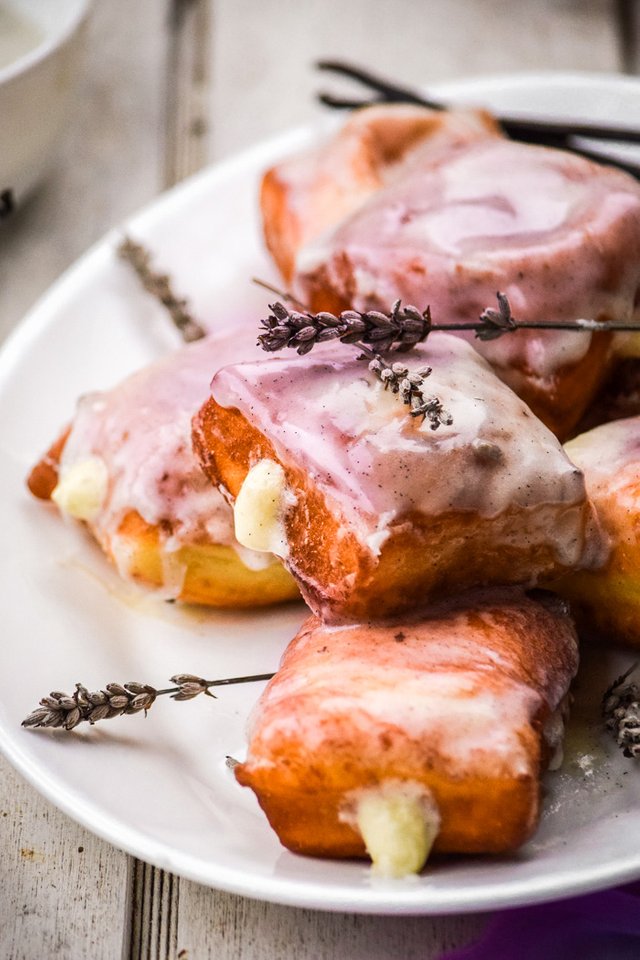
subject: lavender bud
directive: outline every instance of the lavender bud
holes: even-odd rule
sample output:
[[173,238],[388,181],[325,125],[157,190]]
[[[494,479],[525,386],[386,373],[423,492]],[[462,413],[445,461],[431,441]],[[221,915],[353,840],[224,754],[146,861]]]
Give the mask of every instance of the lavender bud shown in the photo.
[[273,315],[279,320],[283,321],[287,319],[289,315],[289,312],[286,306],[278,301],[268,306]]
[[373,326],[384,328],[387,332],[390,323],[389,318],[386,314],[373,310],[375,311],[369,311],[364,315],[364,319],[375,325]]
[[125,709],[129,704],[129,698],[125,695],[121,696],[117,695],[110,698],[109,705],[112,710],[117,710],[119,711]]
[[111,712],[108,704],[103,704],[96,706],[92,709],[87,718],[90,724],[93,724],[108,717]]
[[318,343],[325,342],[340,338],[342,334],[342,330],[336,326],[332,328],[325,328],[319,332],[316,338]]
[[79,709],[76,706],[73,710],[69,711],[65,719],[64,724],[65,729],[69,731],[73,729],[81,720],[81,714]]
[[326,327],[335,327],[340,325],[342,318],[342,314],[340,319],[330,313],[326,312],[319,312],[316,317],[320,324]]
[[316,335],[316,329],[312,326],[307,326],[299,330],[292,339],[292,343],[302,343],[314,339]]
[[59,698],[52,695],[43,697],[40,701],[40,704],[45,707],[51,710],[59,710]]
[[41,726],[45,720],[49,715],[49,711],[45,708],[38,708],[31,712],[22,722],[22,727]]
[[196,683],[206,687],[207,681],[204,679],[195,675],[189,674],[176,674],[170,678],[171,682],[179,686],[188,683]]
[[77,706],[76,702],[73,698],[68,696],[65,696],[59,699],[59,705],[63,710],[68,711],[75,709]]

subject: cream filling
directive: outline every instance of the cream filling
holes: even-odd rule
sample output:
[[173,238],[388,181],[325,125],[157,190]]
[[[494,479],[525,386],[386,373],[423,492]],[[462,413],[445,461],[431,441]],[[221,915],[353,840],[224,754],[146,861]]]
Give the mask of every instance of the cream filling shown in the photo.
[[361,835],[372,862],[372,873],[383,878],[402,878],[419,873],[426,862],[440,827],[440,813],[431,792],[421,784],[401,781],[387,781],[380,786],[353,792],[341,818],[353,826]]
[[277,462],[264,458],[254,465],[249,471],[237,496],[234,506],[235,537],[243,547],[256,551],[272,553],[280,557],[286,557],[290,552],[284,524],[284,517],[288,508],[291,504],[291,496],[287,491],[284,470]]
[[77,462],[64,469],[56,486],[51,494],[51,498],[62,512],[78,520],[89,521],[94,520],[102,508],[106,498],[108,487],[108,471],[105,462],[100,458],[94,456]]

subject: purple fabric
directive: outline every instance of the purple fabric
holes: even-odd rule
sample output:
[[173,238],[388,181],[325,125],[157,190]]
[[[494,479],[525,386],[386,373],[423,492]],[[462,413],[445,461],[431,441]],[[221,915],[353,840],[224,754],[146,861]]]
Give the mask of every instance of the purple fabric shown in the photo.
[[442,956],[440,960],[575,960],[640,960],[640,882],[629,886],[575,898],[500,912],[492,918],[480,940],[474,944]]

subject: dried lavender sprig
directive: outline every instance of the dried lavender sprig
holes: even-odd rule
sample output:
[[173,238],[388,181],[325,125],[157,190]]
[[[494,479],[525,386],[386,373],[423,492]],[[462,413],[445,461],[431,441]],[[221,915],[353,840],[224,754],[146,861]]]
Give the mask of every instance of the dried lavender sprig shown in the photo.
[[442,425],[451,425],[453,421],[451,414],[445,410],[441,402],[436,396],[426,396],[424,380],[432,373],[432,368],[426,366],[412,370],[397,362],[390,364],[379,355],[364,347],[362,357],[369,360],[368,368],[384,385],[385,389],[390,389],[392,393],[399,395],[403,403],[410,407],[410,416],[429,420],[431,429],[435,430]]
[[636,663],[615,680],[605,692],[602,699],[602,713],[606,728],[612,732],[618,745],[622,749],[625,756],[631,758],[640,758],[640,686],[637,682],[626,683],[627,679],[638,669],[640,663]]
[[142,245],[126,235],[117,248],[118,256],[129,263],[133,267],[145,290],[159,300],[167,310],[174,324],[181,334],[186,343],[201,339],[206,335],[206,331],[195,319],[189,311],[186,299],[178,297],[173,291],[169,275],[157,272],[151,267],[151,253]]
[[568,321],[519,321],[513,315],[508,298],[503,292],[497,292],[498,309],[487,307],[476,321],[441,323],[433,321],[429,306],[422,313],[414,306],[403,307],[398,299],[389,312],[348,310],[336,315],[324,311],[314,314],[307,310],[293,297],[261,281],[257,281],[286,300],[297,302],[302,309],[292,310],[279,300],[270,306],[271,314],[261,321],[262,332],[257,339],[265,351],[273,352],[285,348],[295,348],[299,354],[306,354],[319,343],[337,339],[345,343],[363,342],[375,347],[380,354],[394,349],[400,352],[410,350],[415,344],[426,340],[431,332],[473,331],[477,339],[489,341],[521,329],[552,330],[571,330],[575,332],[604,332],[625,331],[640,332],[640,323],[583,319]]
[[412,306],[401,307],[401,301],[397,300],[389,313],[374,310],[368,311],[345,310],[338,315],[323,311],[313,314],[307,311],[292,310],[279,301],[269,305],[270,315],[261,321],[262,332],[258,337],[259,344],[268,352],[274,352],[284,348],[295,348],[301,356],[309,352],[318,344],[338,339],[341,343],[372,346],[380,353],[386,353],[392,348],[400,352],[409,350],[427,337],[433,327],[429,307],[423,312]]
[[126,714],[132,714],[144,711],[145,715],[158,697],[166,695],[177,701],[189,700],[201,694],[215,697],[210,691],[211,687],[267,680],[273,677],[273,673],[213,680],[207,680],[192,674],[177,674],[170,678],[175,687],[157,689],[147,684],[129,682],[124,684],[110,683],[100,690],[91,692],[83,685],[77,682],[74,694],[54,691],[40,700],[40,705],[22,721],[22,726],[29,728],[60,728],[70,731],[82,722],[94,723]]
[[424,381],[433,370],[426,366],[413,371],[398,362],[390,364],[369,345],[374,343],[379,351],[395,347],[395,352],[405,352],[427,337],[431,327],[431,317],[429,307],[422,314],[414,307],[401,308],[401,301],[397,299],[389,315],[374,311],[363,313],[356,311],[345,311],[338,317],[326,312],[312,315],[296,297],[254,277],[255,282],[301,307],[304,312],[290,310],[279,301],[271,306],[272,315],[261,322],[266,332],[258,337],[258,343],[270,353],[287,346],[296,348],[299,354],[305,355],[318,343],[336,339],[359,348],[359,359],[369,359],[369,370],[410,408],[410,416],[429,420],[432,431],[443,425],[449,425],[454,421],[437,397],[425,395]]

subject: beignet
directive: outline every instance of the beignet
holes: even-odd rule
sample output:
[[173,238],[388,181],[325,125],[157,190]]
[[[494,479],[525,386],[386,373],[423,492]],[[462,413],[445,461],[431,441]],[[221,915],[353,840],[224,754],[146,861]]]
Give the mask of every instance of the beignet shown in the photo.
[[288,647],[279,670],[260,698],[250,723],[247,759],[234,768],[239,783],[251,787],[282,844],[296,852],[321,857],[362,857],[368,848],[382,873],[397,874],[419,870],[435,834],[434,849],[441,852],[498,853],[513,851],[530,837],[539,818],[541,774],[553,760],[559,766],[568,688],[578,666],[576,634],[565,607],[556,599],[538,603],[515,589],[477,593],[433,608],[423,619],[395,624],[327,627],[311,616]]
[[583,563],[595,538],[581,473],[567,458],[557,440],[466,342],[444,334],[436,334],[405,356],[412,367],[432,366],[427,389],[440,399],[452,422],[432,430],[429,421],[410,417],[407,408],[341,345],[311,355],[226,367],[213,378],[211,396],[194,420],[194,446],[208,475],[235,499],[236,535],[247,545],[271,550],[284,559],[312,610],[324,620],[356,622],[395,615],[476,585],[534,582]]
[[285,281],[289,284],[293,279],[299,252],[358,208],[382,188],[398,179],[418,155],[422,166],[434,164],[443,153],[448,155],[478,140],[501,135],[497,123],[484,111],[433,111],[417,106],[403,104],[390,107],[382,105],[354,112],[335,136],[326,143],[285,160],[267,172],[262,181],[260,198],[266,243]]
[[217,606],[242,606],[274,603],[299,595],[291,577],[273,557],[243,548],[234,537],[232,512],[220,493],[205,477],[191,448],[190,419],[206,395],[212,374],[221,363],[260,355],[249,334],[235,330],[222,334],[213,334],[139,371],[109,391],[88,394],[80,399],[71,428],[64,432],[32,472],[27,483],[36,497],[54,500],[63,514],[84,521],[122,577],[162,590],[164,597]]
[[588,493],[608,543],[608,557],[601,566],[593,570],[576,572],[564,578],[557,587],[558,591],[570,598],[578,619],[591,629],[599,632],[610,641],[621,641],[640,648],[640,417],[636,416],[602,425],[577,437],[565,446],[568,456],[583,470]]
[[[430,305],[435,321],[474,322],[493,303],[497,289],[506,294],[519,321],[640,320],[637,292],[640,282],[640,185],[629,175],[560,150],[517,143],[487,133],[430,153],[428,139],[409,146],[399,174],[373,189],[364,177],[365,200],[351,184],[357,177],[338,149],[343,137],[366,140],[367,110],[353,117],[339,134],[313,157],[284,162],[267,173],[264,183],[280,182],[278,202],[263,203],[266,243],[276,253],[286,233],[291,267],[275,256],[287,280],[293,276],[293,292],[312,310],[371,309],[388,310],[397,297],[423,310]],[[528,330],[475,345],[501,376],[559,436],[566,437],[594,396],[609,368],[614,345],[609,333]],[[328,166],[343,191],[353,189],[353,205],[326,205],[322,217],[316,213],[308,180],[324,183]],[[396,126],[394,106],[376,107],[376,127]],[[323,229],[296,229],[303,209]]]

